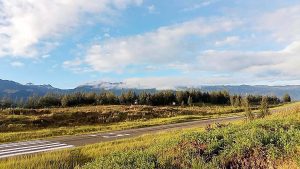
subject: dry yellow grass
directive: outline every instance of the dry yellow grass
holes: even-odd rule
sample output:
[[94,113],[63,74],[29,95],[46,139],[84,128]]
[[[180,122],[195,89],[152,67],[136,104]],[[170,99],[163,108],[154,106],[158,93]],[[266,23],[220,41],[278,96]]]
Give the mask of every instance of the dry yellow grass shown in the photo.
[[[135,106],[113,105],[108,106],[91,106],[67,108],[37,109],[38,110],[26,110],[26,114],[20,114],[23,110],[15,110],[0,112],[1,117],[0,122],[2,123],[0,137],[0,143],[51,137],[65,135],[74,135],[88,133],[109,131],[143,127],[182,122],[196,120],[238,115],[242,113],[242,109],[229,106],[208,106],[180,107],[164,106],[160,107],[148,106]],[[108,118],[101,119],[104,114]],[[17,113],[13,115],[12,113]]]

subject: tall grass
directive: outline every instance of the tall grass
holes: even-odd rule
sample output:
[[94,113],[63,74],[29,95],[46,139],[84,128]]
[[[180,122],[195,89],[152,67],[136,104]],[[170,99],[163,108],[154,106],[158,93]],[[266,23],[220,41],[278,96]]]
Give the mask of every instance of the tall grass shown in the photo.
[[164,107],[142,106],[90,106],[86,107],[61,108],[45,109],[9,109],[0,111],[0,127],[1,125],[0,131],[4,132],[46,128],[53,127],[63,127],[83,125],[102,124],[108,124],[120,122],[137,120],[144,119],[148,119],[172,117],[182,115],[204,115],[223,114],[227,114],[240,112],[243,110],[240,108],[235,108],[228,106],[223,107],[217,106],[191,107]]
[[[170,147],[162,147],[158,145],[141,149],[142,148],[134,148],[127,151],[117,151],[107,155],[99,157],[93,162],[87,164],[82,168],[172,168],[275,168],[281,165],[280,162],[292,159],[299,163],[299,159],[300,131],[300,116],[298,110],[290,110],[275,114],[267,118],[258,120],[240,125],[218,125],[205,132],[187,132],[178,139],[170,139],[174,142],[176,140],[176,144]],[[137,159],[132,162],[131,159]]]
[[[114,130],[118,130],[143,127],[156,125],[167,124],[199,119],[204,119],[236,115],[241,114],[242,109],[228,106],[223,107],[219,106],[185,107],[163,107],[141,106],[127,106],[120,105],[116,106],[94,106],[66,108],[40,109],[35,110],[25,109],[17,110],[13,109],[0,112],[0,143],[49,137],[68,135],[73,135],[86,133],[101,132]],[[108,117],[104,118],[103,119],[104,115]]]

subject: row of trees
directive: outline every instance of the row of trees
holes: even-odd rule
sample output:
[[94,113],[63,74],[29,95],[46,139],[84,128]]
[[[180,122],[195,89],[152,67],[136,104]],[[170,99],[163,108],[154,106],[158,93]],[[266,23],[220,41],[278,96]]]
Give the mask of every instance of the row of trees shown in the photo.
[[[252,95],[248,95],[244,97],[243,97],[240,95],[231,95],[230,98],[230,104],[235,107],[238,107],[243,106],[243,105],[245,101],[244,99],[248,100],[247,101],[253,105],[260,105],[262,100],[265,99],[270,104],[277,104],[281,102],[281,101],[278,97],[274,96],[270,96]],[[291,102],[291,100],[287,101],[283,98],[283,102]]]
[[[56,94],[47,94],[44,96],[34,96],[30,97],[26,100],[11,101],[8,99],[3,98],[0,102],[0,108],[16,107],[33,108],[58,107],[66,107],[86,105],[117,105],[115,104],[129,105],[133,104],[148,105],[158,106],[163,105],[187,105],[202,104],[229,105],[239,107],[243,105],[243,97],[240,95],[231,95],[226,91],[204,92],[199,90],[181,91],[176,91],[167,90],[154,93],[142,92],[138,94],[132,91],[123,92],[118,96],[111,92],[93,93],[74,93],[62,95]],[[261,101],[264,97],[255,95],[248,95],[247,100],[253,105],[259,105]],[[276,104],[280,103],[280,99],[274,96],[265,96],[269,104]],[[288,98],[283,100],[288,101]]]
[[[244,107],[244,111],[245,113],[246,119],[250,120],[250,121],[256,118],[263,118],[271,114],[270,110],[269,109],[269,104],[272,104],[277,103],[278,99],[279,98],[274,97],[260,96],[250,96],[252,95],[241,98],[241,106]],[[259,102],[259,104],[260,104],[258,113],[256,115],[252,112],[251,107],[251,103],[249,102],[255,103]],[[287,103],[287,102],[291,102],[291,97],[288,95],[290,94],[285,94],[282,99],[282,102]],[[237,98],[239,98],[239,96],[234,96],[232,100],[234,101]]]
[[262,100],[260,101],[260,105],[258,114],[256,115],[252,112],[251,108],[251,104],[249,103],[249,99],[248,97],[244,97],[242,100],[242,105],[244,108],[245,115],[247,120],[251,120],[250,121],[256,118],[256,117],[259,118],[264,118],[266,116],[271,114],[270,109],[269,111],[269,107],[268,98],[266,97],[262,97]]

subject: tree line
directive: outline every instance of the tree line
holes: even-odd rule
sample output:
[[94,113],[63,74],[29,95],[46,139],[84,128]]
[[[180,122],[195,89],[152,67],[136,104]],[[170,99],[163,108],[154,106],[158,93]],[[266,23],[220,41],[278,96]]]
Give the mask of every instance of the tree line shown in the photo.
[[248,104],[255,105],[260,105],[262,100],[265,99],[266,99],[267,103],[270,104],[277,104],[281,102],[291,102],[291,100],[287,100],[283,98],[282,100],[275,96],[271,96],[253,95],[249,95],[242,97],[244,96],[238,95],[231,95],[230,98],[230,104],[233,106],[238,107],[243,106],[243,101],[245,101],[245,99],[250,103]]
[[[240,95],[230,95],[227,91],[223,91],[203,92],[199,90],[179,91],[166,90],[153,93],[147,92],[136,93],[130,90],[117,95],[111,92],[91,93],[84,93],[80,92],[67,94],[56,94],[50,93],[43,96],[32,96],[25,100],[21,99],[16,101],[12,101],[7,98],[2,98],[0,102],[0,108],[20,107],[21,108],[37,108],[60,107],[67,107],[89,105],[130,105],[134,104],[143,105],[162,106],[167,105],[183,105],[181,106],[190,105],[204,104],[223,105],[231,105],[237,107],[242,106],[244,97]],[[290,96],[286,94],[282,100],[275,96],[246,95],[247,99],[251,105],[259,105],[264,97],[269,104],[277,104],[283,101],[287,102],[291,101]]]

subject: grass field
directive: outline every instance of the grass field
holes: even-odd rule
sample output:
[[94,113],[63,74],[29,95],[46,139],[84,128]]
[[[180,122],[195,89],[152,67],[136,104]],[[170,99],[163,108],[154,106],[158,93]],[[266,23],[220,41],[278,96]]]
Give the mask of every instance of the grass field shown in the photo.
[[296,168],[300,163],[299,153],[300,139],[300,105],[299,108],[295,108],[273,114],[263,119],[259,119],[252,121],[240,121],[227,125],[219,125],[204,129],[202,128],[195,128],[176,131],[169,131],[151,135],[147,135],[132,139],[128,139],[91,145],[78,148],[34,155],[10,158],[0,161],[0,168],[83,168],[166,168],[239,168]]
[[243,108],[234,108],[230,106],[217,106],[173,107],[132,106],[120,106],[93,106],[83,107],[63,108],[41,109],[32,110],[28,109],[14,110],[4,110],[0,112],[0,143],[16,141],[68,135],[74,135],[88,133],[127,129],[158,125],[182,122],[187,121],[213,118],[242,115]]

